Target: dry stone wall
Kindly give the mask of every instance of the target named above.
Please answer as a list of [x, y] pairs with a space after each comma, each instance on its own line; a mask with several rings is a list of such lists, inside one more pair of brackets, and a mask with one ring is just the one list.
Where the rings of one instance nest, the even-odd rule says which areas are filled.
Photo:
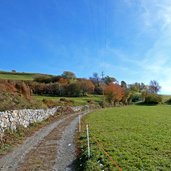
[[[30, 109], [16, 110], [0, 112], [0, 138], [2, 141], [4, 133], [4, 131], [7, 129], [11, 129], [9, 130], [15, 131], [18, 126], [22, 126], [27, 127], [32, 123], [36, 122], [40, 122], [46, 119], [50, 116], [52, 116], [62, 107], [53, 107], [55, 108], [45, 109]], [[77, 107], [71, 107], [71, 109], [75, 112], [81, 111], [89, 108], [85, 106], [79, 106]]]

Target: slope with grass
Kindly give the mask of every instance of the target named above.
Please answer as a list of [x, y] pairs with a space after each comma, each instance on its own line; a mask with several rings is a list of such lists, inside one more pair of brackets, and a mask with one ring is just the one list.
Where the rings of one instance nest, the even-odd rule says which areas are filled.
[[[131, 106], [119, 108], [110, 108], [94, 112], [87, 116], [84, 120], [85, 123], [89, 123], [90, 131], [91, 153], [91, 157], [88, 161], [83, 164], [84, 168], [83, 170], [117, 170], [112, 163], [98, 146], [93, 137], [95, 137], [109, 154], [123, 170], [135, 171], [142, 170], [171, 170], [171, 148], [170, 144], [171, 136], [171, 107], [166, 105], [161, 105], [159, 106]], [[83, 130], [81, 137], [81, 148], [85, 149], [86, 145], [86, 134]], [[82, 157], [84, 158], [87, 152], [86, 150]]]
[[[35, 73], [30, 73], [22, 72], [24, 73], [20, 72], [12, 72], [0, 71], [0, 79], [11, 80], [23, 80], [24, 81], [29, 80], [33, 80], [36, 75], [41, 75], [41, 74]], [[45, 74], [43, 74], [43, 75], [47, 75]]]
[[16, 80], [33, 80], [33, 76], [35, 75], [31, 75], [30, 73], [30, 75], [24, 74], [20, 75], [16, 74], [10, 74], [12, 73], [6, 74], [1, 74], [0, 72], [0, 79]]

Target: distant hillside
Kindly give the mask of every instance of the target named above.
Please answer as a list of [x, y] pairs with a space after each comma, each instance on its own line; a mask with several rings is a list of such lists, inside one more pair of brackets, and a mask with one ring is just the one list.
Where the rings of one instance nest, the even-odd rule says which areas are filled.
[[36, 75], [46, 75], [48, 74], [33, 73], [18, 72], [12, 72], [0, 71], [0, 79], [16, 80], [33, 80]]

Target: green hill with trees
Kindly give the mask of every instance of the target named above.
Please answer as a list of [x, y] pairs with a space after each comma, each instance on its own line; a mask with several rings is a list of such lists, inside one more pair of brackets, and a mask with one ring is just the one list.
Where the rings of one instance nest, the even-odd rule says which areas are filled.
[[[108, 76], [104, 76], [103, 73], [101, 78], [98, 73], [94, 73], [91, 77], [87, 78], [78, 78], [73, 72], [69, 71], [65, 71], [60, 75], [37, 74], [35, 73], [19, 73], [13, 70], [12, 72], [8, 72], [0, 71], [0, 97], [3, 102], [0, 106], [0, 110], [39, 107], [51, 107], [59, 105], [83, 105], [93, 103], [102, 107], [107, 107], [127, 105], [135, 103], [149, 105], [154, 105], [164, 103], [162, 95], [157, 95], [161, 87], [158, 82], [154, 80], [150, 81], [149, 85], [145, 85], [144, 83], [139, 83], [127, 84], [124, 80], [119, 83], [115, 77]], [[170, 99], [167, 95], [167, 102], [170, 103]]]

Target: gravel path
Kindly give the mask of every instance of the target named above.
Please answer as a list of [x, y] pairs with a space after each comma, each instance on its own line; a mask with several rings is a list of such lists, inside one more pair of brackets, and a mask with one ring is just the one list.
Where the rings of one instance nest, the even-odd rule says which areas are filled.
[[78, 122], [78, 118], [76, 118], [69, 124], [71, 125], [67, 126], [63, 134], [61, 139], [60, 139], [58, 143], [59, 147], [57, 152], [57, 156], [56, 161], [54, 166], [54, 170], [57, 171], [65, 171], [63, 170], [70, 171], [74, 171], [74, 163], [73, 163], [76, 158], [75, 149], [75, 145], [73, 141], [74, 139], [74, 135]]
[[74, 114], [66, 117], [41, 129], [32, 136], [26, 139], [26, 141], [12, 152], [0, 159], [0, 170], [3, 171], [33, 171], [33, 170], [37, 171], [41, 170], [41, 171], [45, 170], [50, 171], [57, 171], [74, 170], [72, 162], [76, 159], [75, 151], [75, 147], [73, 141], [78, 122], [78, 114]]

